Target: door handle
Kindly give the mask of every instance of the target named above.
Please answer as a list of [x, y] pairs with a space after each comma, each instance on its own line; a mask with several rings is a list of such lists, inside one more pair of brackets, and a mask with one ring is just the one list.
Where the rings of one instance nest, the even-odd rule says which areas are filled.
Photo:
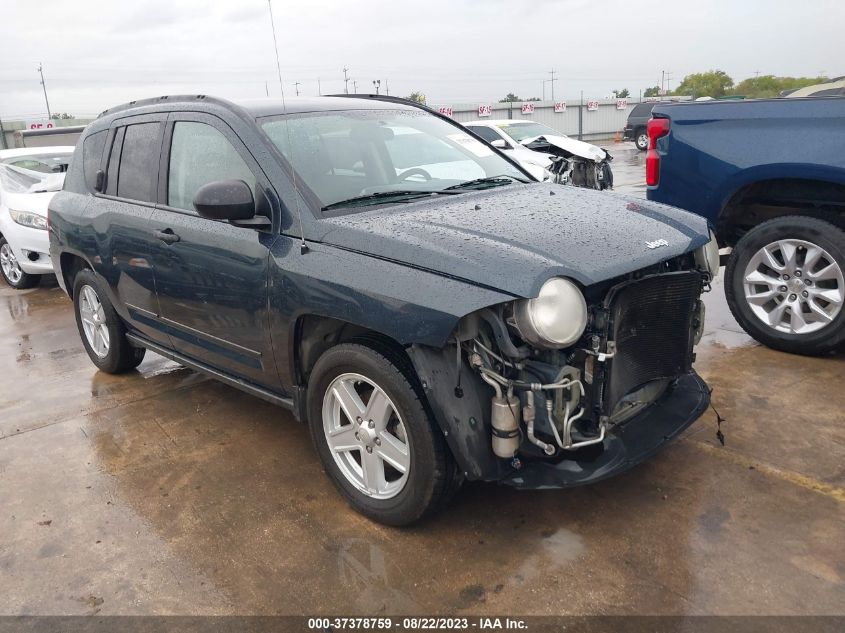
[[154, 232], [154, 235], [160, 240], [168, 244], [172, 244], [180, 241], [180, 236], [176, 234], [171, 229], [167, 229]]

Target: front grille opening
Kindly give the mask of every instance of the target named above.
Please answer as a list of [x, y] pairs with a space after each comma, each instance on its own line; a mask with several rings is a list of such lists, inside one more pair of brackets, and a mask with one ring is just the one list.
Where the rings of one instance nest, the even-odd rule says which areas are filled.
[[616, 354], [609, 362], [609, 372], [605, 390], [604, 411], [612, 414], [625, 396], [654, 381], [671, 380], [692, 370], [693, 324], [697, 303], [702, 287], [702, 278], [697, 272], [689, 271], [647, 277], [621, 286], [611, 291], [609, 339], [615, 342]]

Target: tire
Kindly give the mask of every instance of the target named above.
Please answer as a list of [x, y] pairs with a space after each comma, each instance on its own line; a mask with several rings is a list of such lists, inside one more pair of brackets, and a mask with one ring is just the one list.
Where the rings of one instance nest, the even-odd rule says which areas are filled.
[[646, 151], [648, 149], [649, 141], [647, 132], [645, 128], [641, 128], [636, 131], [634, 137], [634, 141], [636, 146], [638, 150], [642, 151]]
[[[346, 343], [330, 348], [318, 360], [310, 376], [307, 393], [308, 423], [313, 443], [325, 470], [341, 494], [354, 509], [373, 520], [391, 526], [409, 525], [432, 513], [449, 499], [460, 484], [451, 455], [440, 431], [432, 421], [415, 379], [399, 359], [391, 360], [392, 354], [369, 344]], [[345, 406], [334, 393], [348, 393], [351, 388], [359, 400], [345, 398]], [[391, 464], [404, 465], [404, 473]], [[366, 418], [373, 413], [373, 426]], [[372, 399], [379, 389], [379, 401]], [[350, 406], [352, 415], [344, 413]]]
[[132, 346], [126, 337], [126, 329], [113, 307], [97, 275], [89, 269], [83, 269], [76, 275], [73, 286], [73, 301], [76, 320], [80, 336], [91, 361], [103, 372], [117, 374], [136, 368], [143, 360], [146, 350]]
[[733, 315], [746, 332], [761, 343], [777, 350], [804, 355], [823, 355], [845, 347], [845, 232], [825, 220], [804, 216], [786, 216], [762, 223], [743, 236], [734, 248], [726, 268], [725, 289], [727, 301]]
[[5, 281], [10, 287], [20, 290], [32, 288], [36, 286], [40, 283], [41, 275], [34, 275], [23, 272], [8, 242], [5, 237], [0, 237], [0, 273]]

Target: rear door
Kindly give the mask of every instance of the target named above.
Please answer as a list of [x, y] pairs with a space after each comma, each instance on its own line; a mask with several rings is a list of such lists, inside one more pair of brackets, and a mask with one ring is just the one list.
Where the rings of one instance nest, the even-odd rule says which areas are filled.
[[235, 226], [228, 222], [201, 218], [193, 208], [192, 201], [197, 190], [209, 182], [232, 179], [243, 180], [250, 186], [261, 211], [270, 218], [279, 213], [274, 195], [268, 195], [269, 183], [256, 162], [229, 126], [216, 116], [198, 113], [172, 113], [166, 127], [159, 180], [159, 204], [152, 214], [152, 230], [158, 236], [152, 252], [158, 297], [162, 315], [176, 350], [219, 370], [277, 390], [279, 383], [270, 339], [267, 296], [269, 249], [279, 235], [268, 228], [261, 229]]
[[104, 157], [106, 180], [104, 193], [96, 194], [88, 210], [94, 243], [86, 247], [86, 252], [95, 252], [92, 265], [106, 279], [113, 294], [114, 305], [130, 328], [138, 331], [151, 340], [169, 346], [170, 339], [158, 319], [159, 309], [156, 297], [153, 271], [149, 256], [152, 237], [149, 223], [154, 209], [157, 196], [160, 154], [166, 115], [158, 114], [118, 119], [109, 130]]

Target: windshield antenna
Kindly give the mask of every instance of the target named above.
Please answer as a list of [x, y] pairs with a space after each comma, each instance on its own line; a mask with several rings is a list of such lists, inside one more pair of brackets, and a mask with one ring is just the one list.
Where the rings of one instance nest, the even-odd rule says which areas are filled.
[[[295, 197], [296, 213], [299, 225], [301, 242], [300, 246], [301, 254], [308, 252], [308, 247], [305, 241], [300, 204], [300, 195], [298, 189], [293, 156], [294, 150], [291, 137], [289, 121], [285, 120], [285, 126], [290, 153], [290, 157], [292, 181]], [[268, 5], [274, 44], [275, 55], [278, 77], [280, 84], [283, 114], [287, 118], [287, 113], [284, 89], [283, 85], [278, 46], [272, 8], [272, 0], [268, 0]]]

